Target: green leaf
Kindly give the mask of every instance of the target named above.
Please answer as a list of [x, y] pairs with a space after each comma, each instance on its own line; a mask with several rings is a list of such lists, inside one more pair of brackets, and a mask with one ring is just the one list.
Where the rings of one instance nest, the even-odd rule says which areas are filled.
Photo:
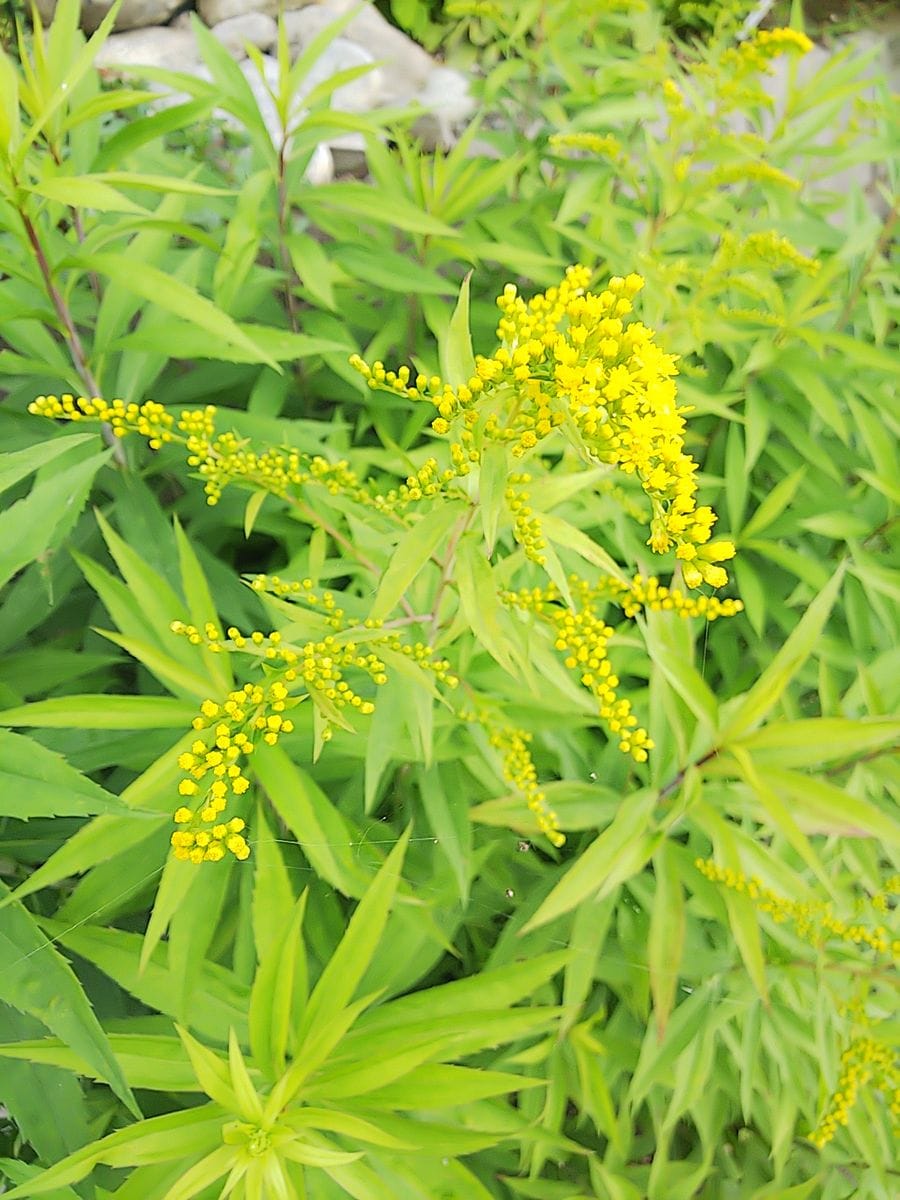
[[[47, 102], [34, 116], [34, 121], [26, 130], [16, 158], [17, 166], [21, 166], [30, 147], [57, 111], [68, 103], [78, 85], [89, 71], [100, 48], [106, 40], [113, 28], [121, 6], [121, 0], [114, 0], [97, 29], [85, 45], [72, 56], [72, 47], [68, 48], [69, 52], [65, 64], [68, 68], [63, 77], [54, 79], [54, 86]], [[59, 4], [55, 16], [61, 29], [65, 28], [63, 23], [64, 5]]]
[[[544, 1086], [543, 1081], [532, 1079], [506, 1072], [437, 1063], [426, 1063], [413, 1069], [396, 1082], [366, 1093], [366, 1104], [373, 1108], [389, 1108], [407, 1110], [456, 1107], [484, 1099]], [[434, 1104], [437, 1097], [440, 1105]]]
[[388, 224], [400, 230], [442, 238], [456, 239], [461, 236], [459, 232], [426, 212], [402, 196], [392, 194], [388, 203], [377, 190], [366, 184], [342, 181], [341, 183], [311, 187], [303, 193], [302, 204], [314, 222], [318, 211], [326, 213], [342, 212], [381, 224]]
[[[141, 1034], [111, 1033], [108, 1037], [109, 1045], [131, 1088], [169, 1092], [198, 1092], [199, 1086], [182, 1042], [175, 1037]], [[0, 1045], [0, 1058], [21, 1059], [32, 1063], [58, 1067], [102, 1082], [102, 1076], [81, 1056], [59, 1039], [42, 1038]]]
[[11, 158], [17, 149], [20, 137], [19, 74], [5, 50], [0, 45], [0, 150], [4, 158]]
[[821, 593], [813, 600], [805, 614], [750, 691], [733, 703], [728, 705], [720, 736], [724, 747], [754, 729], [779, 700], [785, 689], [813, 651], [833, 607], [843, 580], [844, 570], [842, 565]]
[[95, 441], [97, 435], [93, 433], [85, 433], [53, 438], [19, 451], [0, 455], [0, 493], [35, 471], [47, 465], [59, 456], [78, 445], [90, 441]]
[[256, 491], [249, 497], [245, 510], [243, 524], [243, 528], [245, 539], [250, 537], [257, 518], [268, 494], [266, 491]]
[[352, 849], [356, 839], [348, 823], [309, 775], [293, 763], [280, 747], [260, 746], [253, 756], [253, 770], [256, 778], [265, 790], [274, 809], [298, 840], [300, 847], [318, 874], [332, 886], [349, 896], [361, 897], [372, 878]]
[[0, 515], [0, 587], [19, 570], [42, 555], [55, 543], [58, 534], [68, 529], [78, 516], [86, 500], [94, 477], [101, 466], [108, 461], [111, 452], [107, 451], [76, 463], [36, 483], [29, 495], [11, 506]]
[[466, 276], [461, 286], [458, 299], [445, 336], [440, 345], [440, 362], [442, 379], [454, 389], [468, 383], [475, 373], [475, 361], [471, 341], [469, 307], [471, 271]]
[[881, 750], [890, 750], [900, 742], [900, 723], [897, 719], [881, 718], [853, 720], [841, 718], [811, 718], [803, 720], [774, 722], [741, 739], [736, 745], [750, 751], [755, 762], [783, 768], [818, 767], [827, 763], [868, 756]]
[[291, 1036], [295, 999], [295, 987], [299, 977], [304, 993], [298, 998], [305, 1003], [306, 965], [302, 929], [308, 895], [305, 891], [297, 900], [290, 922], [284, 929], [282, 939], [272, 945], [261, 958], [251, 993], [249, 1011], [249, 1030], [251, 1050], [258, 1066], [273, 1080], [283, 1074]]
[[472, 846], [472, 829], [468, 809], [458, 801], [459, 794], [453, 785], [458, 781], [454, 775], [433, 765], [430, 769], [419, 768], [416, 773], [418, 788], [429, 824], [436, 837], [439, 848], [449, 863], [453, 873], [461, 903], [467, 904], [470, 884]]
[[679, 861], [674, 848], [669, 842], [664, 842], [654, 856], [653, 864], [656, 887], [650, 921], [647, 949], [650, 983], [658, 1038], [661, 1042], [674, 1004], [685, 942], [686, 922], [684, 895], [679, 872]]
[[[89, 1142], [91, 1138], [87, 1108], [80, 1083], [70, 1071], [59, 1070], [52, 1064], [42, 1064], [22, 1054], [7, 1058], [2, 1069], [4, 1104], [15, 1122], [22, 1139], [30, 1144], [44, 1162], [56, 1161]], [[35, 1036], [43, 1032], [40, 1023], [6, 1006], [0, 1006], [0, 1024], [7, 1036]], [[14, 1050], [23, 1043], [13, 1043]]]
[[765, 497], [741, 532], [740, 537], [742, 541], [757, 536], [772, 524], [785, 510], [791, 502], [807, 473], [807, 468], [800, 467], [779, 481]]
[[582, 531], [562, 518], [544, 513], [537, 514], [545, 537], [558, 547], [572, 550], [591, 565], [622, 582], [629, 582], [620, 565], [609, 554]]
[[207, 677], [184, 666], [175, 659], [159, 651], [156, 645], [138, 638], [126, 637], [108, 630], [98, 629], [95, 632], [127, 651], [134, 658], [139, 661], [167, 687], [172, 691], [185, 693], [201, 701], [209, 696], [210, 682]]
[[792, 771], [769, 767], [766, 773], [766, 779], [790, 805], [795, 818], [805, 826], [810, 833], [851, 837], [876, 837], [887, 846], [897, 847], [900, 843], [900, 822], [871, 802], [829, 782]]
[[661, 671], [667, 681], [688, 707], [705, 731], [711, 734], [715, 728], [718, 716], [718, 703], [702, 676], [690, 660], [690, 654], [685, 652], [685, 641], [691, 650], [692, 644], [683, 620], [671, 613], [647, 611], [646, 615], [645, 638], [648, 650], [654, 669]]
[[52, 698], [0, 711], [0, 724], [10, 726], [24, 726], [36, 728], [68, 728], [118, 730], [156, 729], [184, 729], [196, 715], [196, 705], [168, 697], [121, 695], [75, 695]]
[[[187, 905], [194, 886], [199, 882], [200, 874], [193, 863], [180, 861], [170, 856], [165, 863], [143, 940], [139, 965], [139, 971], [144, 971], [154, 951], [168, 928], [175, 912], [183, 905]], [[201, 906], [195, 904], [198, 911]]]
[[[183, 593], [186, 599], [190, 623], [200, 630], [208, 623], [218, 627], [219, 623], [217, 608], [204, 573], [196, 554], [180, 523], [176, 518], [174, 528]], [[228, 653], [224, 651], [214, 652], [203, 646], [201, 652], [203, 663], [217, 693], [223, 695], [232, 689], [234, 681]]]
[[[125, 990], [149, 1007], [176, 1019], [180, 998], [177, 982], [169, 968], [168, 947], [164, 942], [157, 947], [143, 973], [140, 969], [142, 935], [115, 929], [107, 929], [91, 926], [67, 927], [62, 923], [45, 919], [42, 924], [60, 943], [94, 964], [118, 983]], [[215, 963], [205, 962], [201, 968], [203, 1003], [192, 1007], [189, 1015], [191, 1027], [200, 1035], [221, 1042], [227, 1038], [229, 1028], [234, 1027], [239, 1036], [246, 1037], [246, 1015], [249, 993], [230, 973]]]
[[82, 269], [100, 274], [133, 294], [171, 313], [192, 326], [198, 327], [215, 343], [223, 343], [249, 355], [248, 361], [264, 363], [280, 373], [281, 369], [276, 360], [263, 351], [227, 314], [193, 288], [173, 276], [145, 262], [135, 263], [129, 256], [99, 252], [80, 256], [77, 263]]
[[460, 521], [465, 510], [457, 502], [447, 502], [419, 520], [400, 540], [385, 571], [370, 613], [370, 618], [376, 620], [384, 619], [392, 612], [414, 580], [425, 566], [431, 556], [446, 538], [453, 526]]
[[462, 611], [469, 626], [484, 649], [514, 678], [519, 674], [516, 661], [520, 657], [509, 635], [512, 629], [508, 614], [499, 597], [499, 585], [490, 563], [486, 557], [482, 540], [471, 532], [460, 539], [456, 552], [456, 578]]
[[109, 184], [98, 178], [69, 176], [49, 177], [25, 189], [40, 197], [63, 204], [77, 205], [80, 209], [93, 210], [104, 213], [121, 212], [150, 216], [147, 209], [131, 200]]
[[629, 797], [628, 802], [623, 804], [613, 821], [568, 869], [524, 927], [522, 932], [529, 932], [570, 911], [591, 897], [600, 896], [641, 869], [652, 855], [663, 835], [648, 832], [648, 825], [656, 803], [656, 792], [645, 790]]
[[9, 1200], [21, 1200], [25, 1197], [45, 1194], [65, 1184], [77, 1182], [86, 1177], [97, 1163], [105, 1163], [113, 1167], [124, 1167], [189, 1158], [220, 1144], [224, 1115], [217, 1105], [205, 1105], [191, 1110], [181, 1110], [146, 1120], [119, 1130], [80, 1150], [46, 1170], [35, 1180], [5, 1193]]
[[191, 1200], [200, 1193], [205, 1191], [235, 1167], [243, 1167], [237, 1148], [229, 1145], [222, 1145], [213, 1150], [202, 1159], [187, 1170], [165, 1193], [164, 1200]]
[[486, 548], [489, 556], [493, 554], [496, 542], [499, 522], [505, 506], [505, 495], [509, 472], [508, 453], [506, 447], [489, 444], [484, 447], [478, 471], [478, 503]]
[[[21, 904], [13, 903], [0, 910], [0, 960], [4, 965], [0, 977], [0, 1000], [40, 1021], [84, 1059], [111, 1088], [132, 1114], [139, 1115], [137, 1104], [113, 1055], [104, 1033], [79, 982], [69, 966]], [[10, 894], [8, 888], [0, 881], [0, 897], [7, 898]]]
[[774, 781], [769, 771], [759, 771], [750, 754], [742, 747], [732, 745], [731, 751], [739, 765], [743, 777], [752, 790], [774, 826], [815, 874], [825, 889], [831, 891], [832, 884], [819, 858], [798, 825], [790, 808], [785, 804], [781, 794], [772, 785]]
[[477, 1010], [509, 1010], [524, 998], [536, 992], [566, 965], [571, 956], [567, 950], [556, 950], [536, 957], [498, 967], [489, 967], [477, 975], [428, 988], [399, 998], [366, 1013], [353, 1035], [367, 1041], [383, 1031], [394, 1031], [401, 1040], [412, 1025], [418, 1023], [438, 1029], [438, 1023], [445, 1018], [464, 1020], [471, 1013]]
[[70, 816], [84, 816], [99, 813], [123, 812], [126, 808], [119, 799], [75, 770], [58, 754], [22, 735], [0, 730], [0, 813], [23, 821], [33, 817]]
[[256, 953], [259, 961], [265, 959], [274, 947], [280, 946], [294, 910], [295, 898], [288, 869], [280, 848], [279, 841], [270, 828], [266, 806], [261, 803], [257, 807], [254, 828], [256, 835], [253, 844], [254, 878], [252, 904], [252, 925]]
[[298, 1037], [300, 1048], [298, 1055], [300, 1059], [330, 1021], [333, 1013], [338, 1013], [349, 1004], [377, 949], [396, 892], [411, 831], [407, 829], [400, 837], [371, 883], [350, 920], [347, 930], [316, 984], [303, 1015], [302, 1025]]
[[228, 1064], [216, 1053], [198, 1041], [185, 1029], [176, 1026], [176, 1031], [184, 1046], [200, 1088], [226, 1111], [237, 1114], [238, 1108], [237, 1096], [232, 1086]]

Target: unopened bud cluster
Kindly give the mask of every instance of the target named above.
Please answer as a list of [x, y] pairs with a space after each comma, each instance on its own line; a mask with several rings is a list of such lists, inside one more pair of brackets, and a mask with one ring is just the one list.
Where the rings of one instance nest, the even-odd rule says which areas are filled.
[[529, 810], [536, 819], [539, 830], [554, 846], [559, 847], [565, 843], [565, 835], [561, 832], [557, 813], [549, 806], [546, 795], [539, 785], [537, 770], [530, 751], [532, 736], [529, 732], [502, 723], [483, 707], [476, 710], [464, 710], [459, 713], [460, 719], [480, 724], [487, 734], [490, 746], [499, 752], [501, 760], [501, 772], [504, 780], [522, 796]]

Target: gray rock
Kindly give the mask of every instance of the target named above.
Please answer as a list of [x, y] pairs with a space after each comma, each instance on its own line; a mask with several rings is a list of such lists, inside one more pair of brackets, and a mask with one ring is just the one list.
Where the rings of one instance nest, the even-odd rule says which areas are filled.
[[[185, 0], [124, 0], [115, 22], [115, 30], [130, 30], [165, 24]], [[112, 6], [113, 0], [82, 0], [80, 26], [85, 32], [92, 33], [97, 29]], [[36, 0], [38, 12], [45, 27], [50, 23], [57, 7], [57, 0]]]
[[234, 58], [239, 61], [248, 56], [245, 48], [247, 43], [255, 46], [264, 51], [270, 50], [277, 43], [277, 26], [274, 18], [261, 12], [250, 12], [224, 20], [211, 28], [211, 32], [225, 47]]
[[236, 17], [256, 13], [261, 13], [275, 18], [280, 10], [292, 10], [299, 9], [311, 4], [316, 4], [319, 0], [197, 0], [197, 10], [206, 24], [213, 26]]

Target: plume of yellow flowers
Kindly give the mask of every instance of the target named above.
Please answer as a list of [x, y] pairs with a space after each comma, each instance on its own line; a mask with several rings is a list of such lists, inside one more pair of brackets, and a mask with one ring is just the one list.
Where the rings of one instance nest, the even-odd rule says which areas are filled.
[[[697, 505], [697, 463], [684, 451], [685, 407], [677, 403], [676, 359], [656, 345], [653, 332], [637, 320], [628, 320], [643, 282], [640, 276], [612, 277], [600, 293], [589, 291], [590, 271], [584, 266], [569, 267], [561, 283], [525, 301], [509, 283], [497, 301], [501, 316], [497, 329], [498, 347], [491, 357], [477, 356], [474, 374], [457, 388], [438, 377], [412, 376], [408, 367], [389, 372], [380, 361], [370, 365], [357, 355], [350, 360], [371, 386], [434, 404], [433, 432], [451, 436], [456, 453], [478, 460], [486, 443], [506, 445], [517, 458], [560, 448], [551, 439], [566, 437], [588, 461], [609, 464], [637, 477], [651, 504], [649, 547], [658, 554], [674, 549], [688, 587], [723, 587], [729, 578], [721, 564], [735, 555], [733, 542], [710, 540], [716, 516], [709, 507]], [[515, 514], [517, 531], [525, 544], [540, 544], [540, 534], [533, 523], [524, 526], [521, 504]]]

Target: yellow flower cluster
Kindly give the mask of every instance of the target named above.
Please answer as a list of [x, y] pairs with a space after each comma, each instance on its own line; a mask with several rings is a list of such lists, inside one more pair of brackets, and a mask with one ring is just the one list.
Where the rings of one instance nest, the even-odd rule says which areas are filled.
[[900, 1063], [895, 1049], [875, 1038], [862, 1036], [851, 1042], [841, 1056], [841, 1070], [836, 1089], [829, 1101], [826, 1111], [808, 1139], [821, 1150], [833, 1139], [839, 1128], [848, 1124], [850, 1111], [856, 1103], [860, 1088], [870, 1083], [888, 1099], [892, 1124], [896, 1130], [900, 1125]]
[[135, 432], [148, 439], [151, 448], [160, 449], [163, 443], [173, 440], [174, 417], [161, 405], [151, 400], [139, 405], [118, 399], [108, 402], [98, 397], [86, 398], [64, 394], [60, 397], [49, 395], [37, 397], [27, 408], [30, 413], [53, 419], [65, 419], [73, 421], [86, 420], [108, 423], [116, 438], [123, 438], [128, 432]]
[[887, 929], [880, 925], [872, 928], [858, 922], [850, 922], [835, 916], [829, 904], [818, 901], [794, 901], [782, 896], [767, 888], [757, 878], [747, 878], [743, 873], [719, 866], [710, 860], [696, 859], [695, 866], [707, 879], [748, 896], [759, 910], [768, 914], [777, 923], [792, 923], [799, 937], [813, 946], [835, 939], [893, 957], [900, 956], [900, 939], [892, 939]]
[[516, 542], [522, 546], [528, 558], [540, 565], [545, 565], [546, 559], [542, 552], [546, 546], [540, 521], [534, 514], [529, 504], [530, 495], [525, 486], [531, 482], [531, 476], [526, 473], [513, 473], [508, 476], [504, 497], [509, 511], [513, 519], [513, 535]]
[[768, 73], [769, 65], [774, 58], [787, 54], [802, 56], [809, 52], [813, 47], [811, 40], [803, 33], [789, 28], [777, 28], [769, 30], [757, 30], [752, 37], [746, 39], [724, 53], [721, 62], [723, 69], [734, 74]]
[[[433, 648], [421, 642], [404, 642], [396, 629], [383, 629], [384, 621], [366, 618], [361, 628], [366, 631], [377, 631], [376, 637], [366, 632], [366, 644], [376, 648], [381, 647], [409, 658], [418, 666], [430, 672], [437, 681], [452, 689], [458, 686], [458, 680], [448, 660], [437, 656]], [[334, 629], [342, 632], [352, 630], [353, 626], [348, 623], [343, 610], [337, 607], [332, 593], [325, 591], [319, 597], [316, 593], [311, 580], [285, 581], [279, 577], [260, 574], [252, 578], [251, 587], [258, 592], [267, 592], [296, 603], [301, 603], [325, 614], [326, 622]], [[383, 664], [378, 678], [373, 677], [376, 684], [387, 682]], [[356, 641], [341, 641], [341, 646], [355, 648]], [[360, 661], [352, 665], [361, 666]]]
[[474, 711], [464, 710], [459, 713], [460, 719], [479, 723], [487, 732], [489, 743], [501, 756], [501, 768], [503, 779], [523, 797], [528, 808], [536, 818], [540, 830], [554, 846], [559, 847], [565, 843], [565, 835], [560, 831], [558, 816], [548, 804], [546, 794], [539, 786], [536, 769], [529, 747], [533, 737], [530, 733], [500, 723], [485, 708]]
[[561, 150], [568, 149], [585, 151], [600, 156], [606, 157], [614, 161], [618, 160], [622, 154], [622, 145], [618, 138], [611, 134], [600, 134], [593, 132], [572, 132], [554, 134], [548, 139], [552, 150]]
[[762, 263], [771, 268], [788, 267], [810, 275], [818, 274], [821, 265], [819, 260], [803, 255], [788, 238], [773, 231], [752, 234], [740, 241], [728, 231], [723, 234], [717, 256], [719, 266]]
[[107, 421], [117, 439], [135, 433], [147, 438], [151, 448], [158, 449], [166, 442], [180, 442], [187, 448], [187, 462], [204, 481], [208, 505], [215, 506], [228, 484], [239, 483], [283, 498], [305, 484], [320, 484], [332, 495], [341, 494], [369, 508], [386, 513], [400, 512], [410, 504], [452, 489], [451, 485], [469, 473], [479, 456], [475, 450], [456, 443], [450, 446], [450, 464], [443, 469], [433, 457], [396, 488], [380, 494], [366, 481], [361, 481], [345, 460], [330, 464], [323, 456], [276, 448], [257, 451], [233, 432], [216, 434], [217, 409], [210, 405], [202, 409], [182, 411], [178, 420], [159, 403], [149, 401], [139, 406], [115, 400], [110, 403], [98, 398], [87, 398], [40, 396], [29, 407], [30, 413], [56, 419]]
[[203, 479], [208, 505], [216, 505], [227, 485], [237, 482], [282, 497], [287, 496], [291, 489], [310, 483], [323, 485], [331, 495], [342, 493], [364, 503], [371, 501], [370, 493], [361, 483], [346, 461], [330, 463], [320, 455], [311, 456], [298, 451], [271, 448], [258, 452], [232, 432], [214, 435], [215, 408], [210, 406], [203, 410], [183, 414], [178, 426], [187, 436], [188, 465], [194, 468]]
[[673, 79], [665, 79], [662, 86], [664, 104], [670, 117], [677, 118], [686, 114], [689, 111], [681, 89]]
[[[200, 736], [178, 760], [184, 775], [178, 790], [184, 802], [175, 813], [175, 823], [182, 827], [171, 836], [175, 857], [195, 863], [220, 860], [227, 850], [243, 861], [249, 854], [240, 817], [227, 821], [222, 816], [231, 798], [242, 797], [251, 785], [241, 767], [252, 755], [258, 742], [273, 746], [295, 726], [284, 712], [311, 697], [326, 717], [322, 740], [330, 740], [333, 720], [339, 720], [344, 710], [354, 710], [365, 716], [374, 712], [374, 703], [358, 694], [345, 678], [347, 670], [361, 671], [377, 686], [387, 683], [386, 663], [371, 648], [350, 640], [338, 640], [334, 633], [299, 646], [284, 644], [278, 631], [267, 635], [257, 630], [246, 636], [230, 627], [224, 635], [210, 623], [202, 631], [184, 622], [174, 622], [171, 630], [212, 651], [240, 651], [259, 658], [267, 671], [263, 682], [247, 683], [229, 693], [224, 702], [206, 699], [192, 725]], [[307, 602], [321, 607], [335, 631], [345, 629], [344, 615], [329, 592], [316, 597], [308, 580], [296, 587]], [[434, 659], [429, 648], [418, 645], [406, 647], [407, 654], [451, 686], [456, 682], [445, 659]], [[388, 631], [383, 640], [402, 652], [397, 635]], [[294, 586], [275, 580], [272, 590], [291, 592]], [[262, 577], [256, 588], [261, 591], [267, 585]]]
[[380, 512], [401, 512], [410, 504], [442, 494], [452, 494], [460, 492], [452, 486], [470, 473], [472, 465], [479, 461], [479, 454], [472, 448], [467, 449], [458, 443], [452, 443], [449, 448], [451, 461], [449, 466], [441, 468], [436, 459], [431, 457], [415, 472], [410, 474], [402, 485], [383, 494], [374, 494], [366, 501]]
[[597, 595], [594, 587], [573, 576], [573, 609], [558, 602], [562, 599], [555, 584], [504, 594], [506, 604], [541, 617], [549, 626], [555, 649], [563, 655], [566, 667], [579, 673], [580, 681], [597, 700], [599, 717], [617, 738], [620, 750], [640, 762], [646, 761], [653, 743], [632, 712], [630, 700], [618, 698], [616, 692], [619, 682], [608, 657], [607, 644], [615, 631], [603, 621], [596, 608]]
[[[626, 617], [634, 617], [642, 609], [654, 611], [672, 611], [685, 618], [702, 617], [711, 622], [721, 617], [731, 617], [743, 611], [743, 603], [739, 600], [704, 596], [688, 596], [679, 589], [661, 585], [656, 577], [644, 578], [636, 574], [629, 585], [611, 577], [599, 582], [608, 590], [611, 598], [621, 606]], [[594, 589], [599, 588], [595, 582]]]
[[[240, 831], [245, 827], [241, 817], [225, 822], [220, 819], [230, 798], [243, 796], [251, 785], [241, 766], [255, 751], [255, 738], [274, 746], [281, 735], [293, 732], [293, 722], [282, 715], [289, 704], [289, 689], [282, 678], [271, 678], [262, 683], [249, 683], [229, 693], [222, 705], [211, 699], [204, 700], [192, 725], [200, 736], [177, 761], [184, 774], [178, 789], [180, 797], [194, 806], [183, 804], [175, 812], [175, 824], [185, 827], [172, 834], [171, 842], [176, 858], [196, 863], [221, 860], [228, 850], [240, 860], [247, 859], [250, 850]], [[235, 628], [227, 630], [231, 646], [241, 650], [248, 642], [270, 661], [278, 657], [281, 640], [276, 633], [267, 638], [259, 631], [244, 639]], [[205, 644], [210, 650], [221, 651], [226, 644], [219, 631], [209, 623], [202, 633], [192, 625], [173, 621], [172, 631], [188, 638], [192, 644]]]
[[754, 181], [784, 186], [796, 191], [802, 186], [798, 180], [768, 162], [757, 160], [749, 160], [741, 162], [722, 165], [714, 168], [710, 175], [710, 180], [713, 184], [720, 185]]
[[613, 277], [599, 294], [587, 290], [591, 274], [583, 265], [569, 268], [561, 284], [524, 302], [511, 283], [497, 300], [502, 315], [496, 331], [500, 345], [491, 358], [477, 356], [475, 375], [455, 389], [437, 377], [417, 376], [414, 382], [407, 367], [389, 373], [379, 361], [370, 366], [356, 355], [351, 361], [373, 388], [383, 388], [411, 398], [429, 400], [438, 411], [431, 428], [441, 436], [458, 427], [457, 445], [477, 450], [487, 440], [510, 445], [513, 455], [520, 458], [539, 448], [555, 431], [562, 431], [590, 461], [609, 463], [638, 478], [652, 505], [650, 547], [659, 554], [674, 548], [683, 563], [686, 585], [723, 587], [728, 575], [719, 564], [735, 554], [732, 542], [710, 542], [715, 516], [710, 508], [696, 506], [696, 462], [684, 452], [684, 408], [676, 404], [675, 359], [657, 347], [652, 331], [637, 321], [625, 323], [643, 281], [639, 276]]

